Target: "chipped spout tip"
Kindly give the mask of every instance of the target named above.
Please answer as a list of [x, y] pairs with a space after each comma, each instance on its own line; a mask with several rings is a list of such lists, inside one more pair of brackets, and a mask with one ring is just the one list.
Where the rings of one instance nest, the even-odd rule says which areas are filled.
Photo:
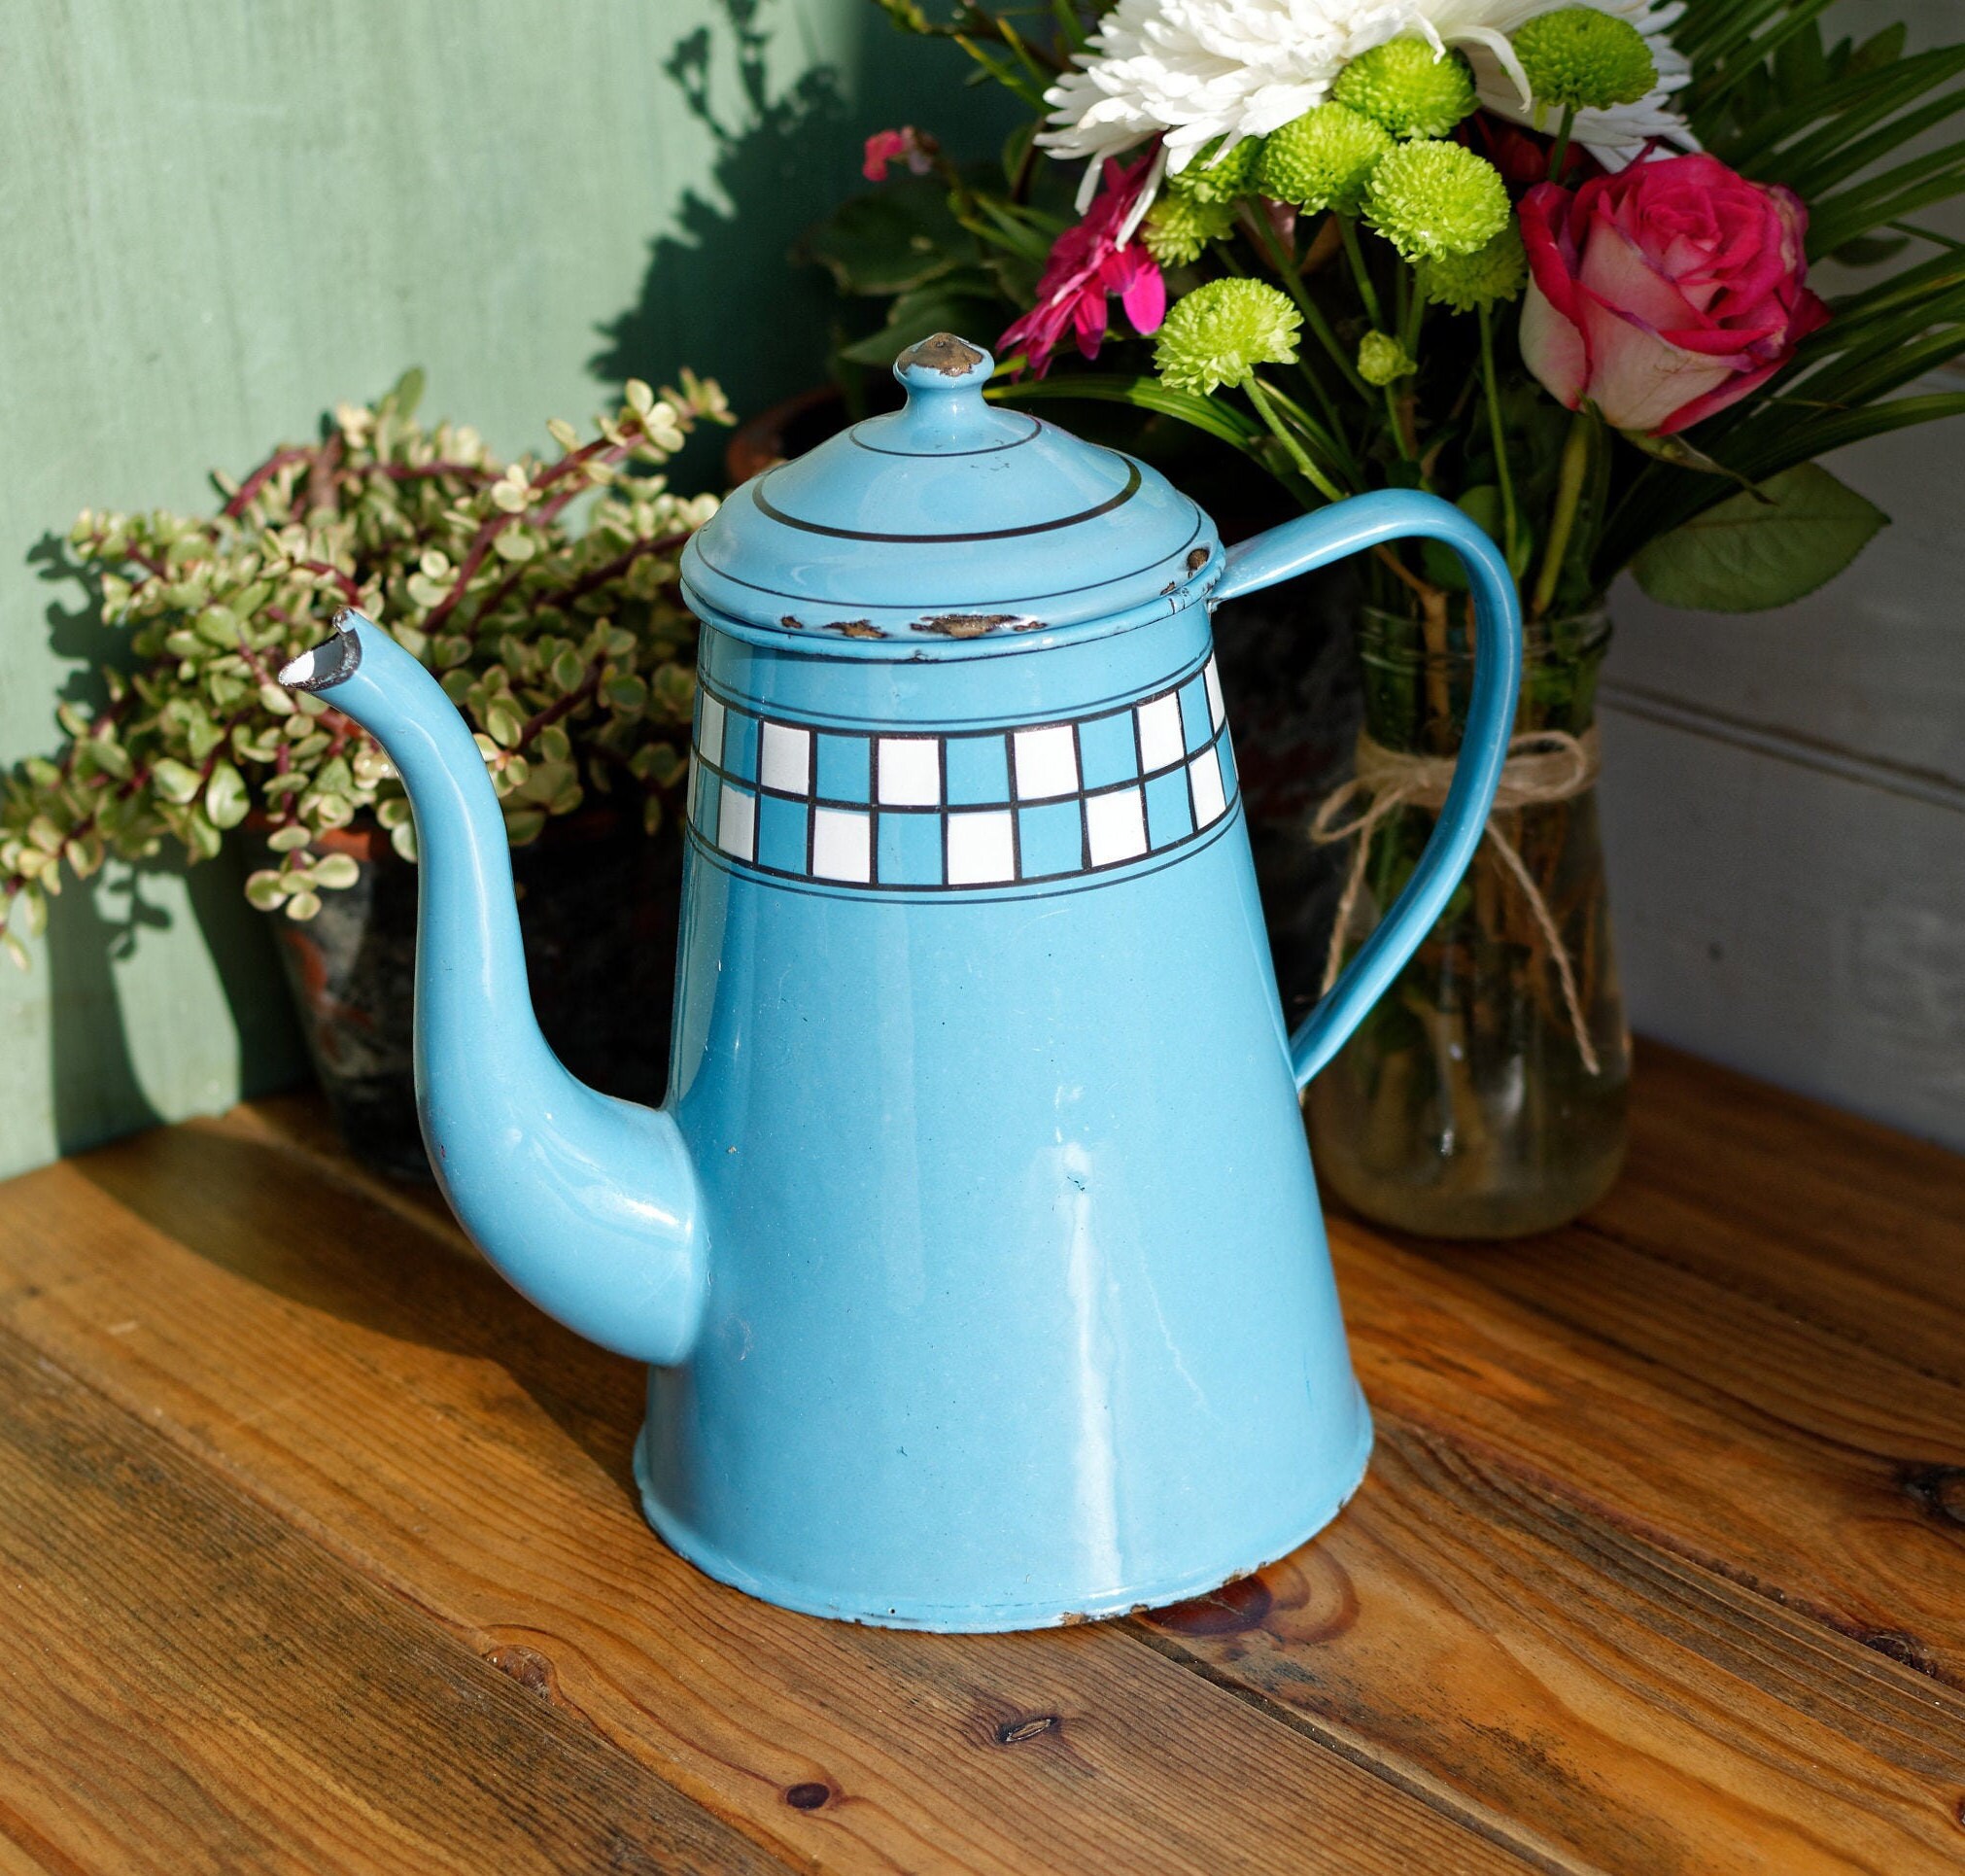
[[300, 654], [279, 671], [278, 681], [287, 688], [319, 693], [344, 681], [358, 670], [362, 655], [361, 640], [353, 629], [358, 616], [345, 609], [336, 613], [333, 622], [335, 637]]

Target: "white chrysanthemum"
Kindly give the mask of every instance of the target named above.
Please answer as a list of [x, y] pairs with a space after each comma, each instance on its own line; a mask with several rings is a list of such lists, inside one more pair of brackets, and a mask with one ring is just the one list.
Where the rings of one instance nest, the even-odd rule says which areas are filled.
[[1263, 136], [1325, 101], [1336, 76], [1350, 60], [1408, 28], [1416, 0], [1119, 0], [1089, 41], [1088, 55], [1047, 91], [1051, 126], [1040, 136], [1061, 158], [1091, 157], [1094, 176], [1100, 161], [1164, 132], [1166, 168], [1177, 175], [1202, 146], [1224, 136], [1228, 148], [1250, 136]]
[[[1089, 42], [1087, 53], [1046, 93], [1051, 124], [1039, 137], [1060, 158], [1090, 157], [1081, 208], [1096, 190], [1101, 161], [1163, 134], [1165, 169], [1178, 175], [1205, 145], [1265, 135], [1325, 101], [1343, 65], [1375, 46], [1407, 33], [1467, 52], [1484, 107], [1532, 126], [1536, 115], [1507, 36], [1529, 18], [1565, 0], [1118, 0]], [[1651, 137], [1692, 146], [1686, 126], [1670, 109], [1671, 94], [1688, 83], [1689, 67], [1665, 35], [1683, 10], [1682, 0], [1585, 0], [1629, 20], [1646, 37], [1661, 79], [1651, 95], [1632, 106], [1579, 113], [1574, 138], [1612, 169], [1628, 164]]]
[[[1608, 169], [1621, 169], [1638, 156], [1646, 143], [1656, 140], [1694, 150], [1698, 142], [1672, 105], [1672, 96], [1690, 82], [1690, 62], [1669, 42], [1669, 29], [1685, 12], [1684, 0], [1580, 0], [1605, 13], [1625, 19], [1644, 36], [1658, 72], [1658, 84], [1646, 97], [1629, 106], [1578, 112], [1572, 137]], [[1414, 29], [1438, 47], [1455, 46], [1468, 56], [1482, 106], [1497, 115], [1547, 133], [1556, 130], [1561, 113], [1535, 107], [1508, 39], [1522, 24], [1566, 0], [1414, 0]]]

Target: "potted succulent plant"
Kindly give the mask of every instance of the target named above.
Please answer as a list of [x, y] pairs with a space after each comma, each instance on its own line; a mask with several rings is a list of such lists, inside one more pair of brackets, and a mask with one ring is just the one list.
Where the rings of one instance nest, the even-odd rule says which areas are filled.
[[[638, 381], [587, 440], [558, 419], [548, 426], [559, 453], [500, 463], [469, 427], [417, 423], [422, 375], [413, 370], [372, 405], [340, 405], [313, 442], [279, 448], [241, 481], [216, 475], [222, 503], [214, 514], [84, 512], [68, 538], [74, 573], [93, 587], [110, 640], [100, 666], [101, 706], [61, 705], [62, 748], [17, 764], [0, 790], [0, 941], [20, 965], [65, 873], [87, 879], [111, 856], [141, 864], [176, 848], [193, 864], [216, 857], [228, 837], [247, 844], [249, 902], [278, 922], [283, 958], [312, 1056], [349, 1145], [373, 1163], [408, 1172], [422, 1168], [409, 1074], [415, 840], [407, 800], [380, 749], [338, 711], [273, 681], [281, 664], [323, 638], [337, 608], [356, 607], [429, 666], [472, 725], [505, 812], [542, 1025], [575, 1071], [625, 1096], [660, 1095], [676, 873], [669, 797], [685, 770], [695, 628], [672, 588], [677, 552], [716, 500], [676, 496], [658, 471], [698, 423], [728, 421], [720, 390], [690, 375], [659, 396]], [[591, 495], [577, 530], [569, 509]]]

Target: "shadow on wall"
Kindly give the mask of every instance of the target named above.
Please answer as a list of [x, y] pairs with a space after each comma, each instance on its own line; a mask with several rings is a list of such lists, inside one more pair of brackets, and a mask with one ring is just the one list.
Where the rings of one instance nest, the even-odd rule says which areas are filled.
[[[232, 852], [191, 869], [167, 852], [140, 863], [111, 862], [87, 882], [66, 877], [59, 894], [51, 898], [45, 955], [49, 977], [51, 1114], [57, 1150], [65, 1155], [161, 1120], [160, 1106], [144, 1084], [128, 1034], [116, 969], [136, 957], [143, 931], [168, 929], [173, 914], [156, 898], [159, 882], [183, 881], [181, 890], [211, 955], [237, 1040], [241, 1091], [251, 1094], [289, 1084], [304, 1073], [304, 1059], [264, 920], [242, 898], [242, 867]], [[98, 672], [126, 650], [121, 636], [104, 624], [97, 590], [59, 538], [48, 534], [26, 557], [41, 580], [73, 587], [82, 603], [51, 602], [46, 610], [52, 649], [61, 658], [77, 661], [56, 700], [98, 707], [105, 699]], [[162, 1105], [183, 1104], [184, 1089], [168, 1088]], [[198, 1018], [170, 1010], [165, 1020], [186, 1023]]]
[[[684, 364], [721, 378], [739, 411], [749, 412], [823, 377], [829, 342], [830, 288], [820, 269], [793, 264], [788, 255], [801, 230], [859, 189], [863, 137], [891, 123], [921, 122], [956, 152], [992, 152], [1017, 117], [1015, 103], [993, 87], [963, 87], [970, 64], [958, 49], [900, 34], [872, 4], [859, 4], [846, 19], [858, 34], [843, 63], [810, 63], [789, 0], [716, 0], [718, 17], [676, 41], [663, 68], [679, 103], [704, 129], [716, 152], [711, 191], [689, 191], [677, 209], [674, 231], [653, 241], [637, 303], [598, 329], [606, 342], [589, 365], [602, 381], [672, 378]], [[168, 853], [134, 867], [114, 862], [89, 882], [69, 881], [52, 904], [47, 946], [52, 1127], [63, 1154], [202, 1104], [203, 1091], [176, 1084], [170, 1027], [208, 1020], [153, 981], [140, 993], [147, 1016], [142, 1049], [133, 1048], [120, 985], [143, 977], [142, 932], [168, 927], [175, 904], [187, 907], [205, 940], [237, 1038], [241, 1089], [254, 1094], [300, 1080], [307, 1070], [270, 930], [242, 898], [243, 861], [232, 852], [189, 870]], [[26, 557], [40, 579], [66, 589], [45, 611], [54, 653], [73, 664], [61, 698], [100, 705], [99, 667], [127, 648], [104, 622], [93, 586], [52, 534]], [[706, 431], [674, 470], [679, 486], [718, 486], [720, 438]], [[181, 1052], [209, 1071], [210, 1049]]]
[[[802, 230], [866, 185], [859, 168], [865, 136], [902, 122], [921, 124], [958, 154], [995, 151], [1017, 119], [1016, 102], [994, 86], [966, 87], [964, 76], [975, 69], [957, 48], [900, 33], [872, 4], [860, 5], [850, 72], [833, 64], [810, 65], [787, 86], [773, 88], [773, 36], [791, 21], [780, 0], [717, 0], [720, 20], [678, 39], [663, 67], [682, 104], [707, 132], [716, 152], [713, 195], [690, 190], [677, 208], [675, 231], [654, 239], [637, 303], [599, 329], [607, 343], [589, 363], [603, 381], [671, 378], [683, 364], [720, 379], [740, 413], [746, 415], [825, 376], [833, 301], [822, 269], [794, 262], [789, 254]], [[708, 464], [687, 462], [680, 482], [696, 469], [714, 474]]]

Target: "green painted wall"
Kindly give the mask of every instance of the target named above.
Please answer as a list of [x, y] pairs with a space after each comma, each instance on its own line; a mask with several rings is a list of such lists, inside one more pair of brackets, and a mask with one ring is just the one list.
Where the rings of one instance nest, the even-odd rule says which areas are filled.
[[[783, 259], [799, 227], [858, 186], [858, 141], [880, 124], [916, 119], [980, 151], [1008, 120], [993, 93], [958, 91], [959, 52], [903, 39], [863, 0], [15, 0], [0, 76], [0, 429], [15, 456], [0, 491], [0, 758], [54, 747], [53, 703], [79, 677], [90, 631], [75, 586], [51, 577], [50, 547], [82, 507], [199, 504], [211, 466], [245, 470], [275, 441], [307, 434], [328, 404], [379, 392], [409, 363], [428, 368], [427, 411], [473, 422], [504, 451], [541, 444], [547, 416], [586, 417], [629, 372], [659, 381], [686, 362], [721, 377], [740, 408], [753, 409], [819, 374], [825, 315], [822, 286]], [[121, 869], [62, 895], [29, 976], [0, 962], [0, 1174], [154, 1120], [211, 1110], [302, 1072], [267, 934], [238, 897], [239, 874], [223, 861], [190, 875]]]

